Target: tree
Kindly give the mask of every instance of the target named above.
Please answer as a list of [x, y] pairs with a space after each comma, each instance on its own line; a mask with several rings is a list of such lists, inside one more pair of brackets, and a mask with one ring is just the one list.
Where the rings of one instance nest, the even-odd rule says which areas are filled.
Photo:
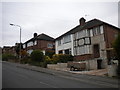
[[21, 57], [23, 58], [27, 56], [28, 55], [26, 50], [24, 50], [22, 49], [20, 53], [21, 53]]
[[20, 54], [20, 48], [22, 51], [23, 47], [22, 43], [17, 43], [19, 44], [16, 44], [15, 50], [17, 55], [19, 56]]
[[32, 61], [40, 62], [44, 60], [44, 56], [43, 52], [42, 52], [39, 50], [34, 50], [31, 54], [30, 56]]
[[118, 68], [117, 73], [118, 71], [118, 77], [120, 74], [120, 34], [118, 34], [118, 36], [115, 41], [113, 45], [113, 47], [116, 53], [118, 60]]

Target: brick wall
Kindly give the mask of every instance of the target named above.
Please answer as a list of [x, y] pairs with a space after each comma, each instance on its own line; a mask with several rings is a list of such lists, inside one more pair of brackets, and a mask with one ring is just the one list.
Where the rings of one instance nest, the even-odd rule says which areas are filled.
[[48, 43], [55, 45], [54, 44], [54, 42], [50, 41], [42, 40], [38, 40], [37, 43], [37, 45], [27, 47], [26, 50], [32, 50], [30, 49], [34, 50], [38, 50], [36, 49], [43, 50], [54, 50], [55, 48], [53, 45], [53, 48], [48, 48]]
[[54, 47], [52, 48], [48, 48], [48, 44], [51, 43], [49, 44], [53, 44], [55, 43], [51, 41], [39, 40], [38, 41], [37, 47], [40, 49], [45, 50], [54, 49]]
[[112, 47], [112, 44], [116, 38], [116, 37], [118, 33], [119, 31], [120, 33], [120, 30], [118, 31], [119, 30], [113, 27], [108, 25], [104, 25], [105, 37], [106, 44], [106, 48], [108, 48]]
[[110, 61], [114, 56], [115, 56], [113, 50], [109, 50], [108, 48], [112, 48], [112, 46], [118, 34], [119, 32], [120, 34], [120, 29], [118, 29], [108, 25], [104, 25], [105, 36], [103, 37], [105, 37], [106, 47], [108, 49], [107, 52], [108, 65]]
[[83, 55], [79, 55], [74, 57], [75, 60], [77, 61], [84, 60], [88, 60], [93, 58], [93, 55], [91, 54], [87, 54]]

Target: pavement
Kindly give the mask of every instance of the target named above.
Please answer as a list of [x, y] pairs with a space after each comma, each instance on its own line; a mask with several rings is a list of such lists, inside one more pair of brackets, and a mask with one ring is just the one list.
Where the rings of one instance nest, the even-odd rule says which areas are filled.
[[95, 70], [85, 71], [81, 71], [75, 72], [71, 71], [72, 73], [83, 74], [93, 75], [100, 76], [106, 76], [108, 72], [108, 70], [106, 69], [98, 69], [100, 70]]
[[75, 74], [84, 74], [89, 75], [102, 76], [106, 76], [108, 72], [108, 70], [106, 69], [90, 70], [91, 71], [70, 71], [70, 69], [68, 68], [57, 68], [53, 70], [54, 69], [43, 68], [35, 66], [34, 66], [27, 64], [18, 64], [17, 68], [18, 67], [21, 67], [27, 69], [36, 71], [45, 72], [48, 70], [59, 71], [61, 71]]

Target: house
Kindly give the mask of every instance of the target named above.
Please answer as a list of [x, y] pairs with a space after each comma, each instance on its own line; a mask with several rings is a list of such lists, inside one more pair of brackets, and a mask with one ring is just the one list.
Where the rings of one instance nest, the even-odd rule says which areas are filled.
[[54, 44], [54, 38], [51, 37], [47, 35], [42, 33], [43, 34], [37, 35], [37, 33], [34, 33], [34, 34], [33, 38], [30, 39], [23, 44], [23, 49], [24, 49], [28, 52], [26, 53], [32, 54], [30, 53], [34, 50], [42, 50], [45, 55], [46, 50], [47, 51], [54, 51], [54, 47], [55, 49]]
[[91, 20], [87, 22], [86, 21], [84, 18], [82, 18], [79, 20], [80, 24], [81, 25], [79, 25], [62, 35], [55, 39], [55, 50], [56, 54], [62, 53], [65, 54], [70, 54], [74, 56], [75, 61], [86, 62], [86, 67], [89, 69], [96, 69], [107, 68], [107, 66], [110, 62], [110, 60], [114, 58], [114, 54], [113, 50], [112, 45], [114, 41], [120, 32], [120, 28], [114, 26], [100, 20], [96, 19]]
[[16, 56], [16, 53], [15, 46], [4, 46], [2, 49], [2, 54], [11, 54]]

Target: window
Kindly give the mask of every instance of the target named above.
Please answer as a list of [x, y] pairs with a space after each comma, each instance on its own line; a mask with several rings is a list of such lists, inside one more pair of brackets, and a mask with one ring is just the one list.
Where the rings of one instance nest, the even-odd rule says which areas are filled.
[[63, 54], [63, 51], [61, 50], [60, 49], [59, 54]]
[[77, 47], [77, 53], [75, 54], [79, 55], [79, 51], [81, 51], [79, 49], [81, 48]]
[[27, 47], [32, 46], [33, 46], [33, 42], [32, 41], [27, 43]]
[[70, 54], [69, 51], [69, 49], [66, 49], [65, 52], [65, 54]]
[[34, 45], [37, 45], [37, 41], [34, 41]]
[[53, 48], [53, 44], [49, 43], [48, 43], [47, 47], [49, 48]]
[[26, 44], [23, 44], [23, 48], [26, 48], [25, 45]]
[[84, 39], [80, 39], [79, 41], [79, 45], [84, 45]]
[[75, 44], [75, 46], [78, 46], [78, 41], [76, 39]]
[[93, 35], [93, 31], [94, 30], [90, 29], [90, 34], [91, 38]]
[[67, 43], [71, 41], [71, 39], [70, 35], [68, 35], [64, 37], [64, 43]]
[[61, 40], [62, 39], [58, 40], [58, 46], [62, 45], [61, 44]]
[[90, 38], [85, 38], [85, 44], [90, 44]]
[[96, 34], [96, 28], [94, 28], [92, 29], [93, 35], [94, 37]]
[[92, 29], [93, 33], [93, 36], [101, 34], [100, 33], [100, 27], [99, 26]]
[[88, 30], [86, 30], [88, 29], [84, 30], [85, 37], [89, 36], [88, 35]]
[[89, 50], [90, 46], [89, 45], [85, 45], [85, 54], [89, 54], [90, 52], [90, 48]]
[[76, 46], [74, 49], [74, 55], [77, 55]]
[[88, 45], [84, 45], [79, 47], [74, 48], [74, 51], [75, 55], [79, 55], [88, 54], [90, 53], [90, 46]]
[[76, 34], [78, 33], [75, 33], [74, 36], [74, 40], [76, 40], [77, 35]]
[[92, 36], [90, 34], [90, 30], [87, 30], [88, 34], [88, 37]]
[[100, 34], [101, 34], [105, 33], [103, 31], [103, 26], [100, 26]]

